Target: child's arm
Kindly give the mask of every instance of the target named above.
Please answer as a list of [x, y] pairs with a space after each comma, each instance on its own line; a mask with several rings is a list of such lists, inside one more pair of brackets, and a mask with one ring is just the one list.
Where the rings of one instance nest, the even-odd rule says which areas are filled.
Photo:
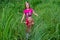
[[33, 14], [37, 16], [39, 15], [37, 14], [36, 14], [33, 10]]
[[23, 16], [21, 20], [21, 24], [23, 20], [24, 20], [25, 14], [23, 14]]

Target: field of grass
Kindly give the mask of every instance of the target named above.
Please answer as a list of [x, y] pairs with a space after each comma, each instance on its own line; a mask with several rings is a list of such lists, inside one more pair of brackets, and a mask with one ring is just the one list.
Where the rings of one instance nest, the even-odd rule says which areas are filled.
[[[30, 4], [31, 8], [33, 8], [35, 11], [39, 16], [37, 17], [34, 16], [36, 15], [32, 15], [33, 18], [35, 23], [31, 30], [32, 30], [31, 35], [29, 39], [30, 40], [60, 40], [60, 0], [28, 0]], [[26, 0], [1, 0], [0, 3], [0, 40], [27, 40], [25, 39], [26, 37], [25, 33], [26, 35], [26, 28], [25, 24], [20, 22], [23, 14], [24, 6], [25, 8], [24, 4]]]

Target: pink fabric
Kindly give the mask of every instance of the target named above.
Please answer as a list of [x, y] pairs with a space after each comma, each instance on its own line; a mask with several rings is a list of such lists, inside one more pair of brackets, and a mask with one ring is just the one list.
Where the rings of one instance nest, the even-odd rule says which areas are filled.
[[33, 12], [33, 9], [31, 8], [29, 10], [25, 9], [24, 12], [24, 13], [26, 16], [27, 17], [30, 15], [31, 16]]

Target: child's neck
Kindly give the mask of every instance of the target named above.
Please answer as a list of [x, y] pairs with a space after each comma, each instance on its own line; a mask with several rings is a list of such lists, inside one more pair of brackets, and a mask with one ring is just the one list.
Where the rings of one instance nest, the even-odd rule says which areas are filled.
[[28, 11], [30, 8], [27, 8]]

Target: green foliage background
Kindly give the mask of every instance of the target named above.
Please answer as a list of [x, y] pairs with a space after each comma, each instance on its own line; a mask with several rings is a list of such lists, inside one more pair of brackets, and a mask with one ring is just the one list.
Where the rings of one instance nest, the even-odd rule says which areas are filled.
[[[28, 0], [30, 4], [31, 8], [33, 8], [38, 15], [39, 15], [39, 17], [35, 17], [33, 14], [33, 16], [35, 23], [33, 27], [32, 28], [31, 37], [30, 35], [30, 40], [60, 40], [60, 0]], [[26, 27], [24, 23], [20, 23], [23, 13], [24, 7], [25, 7], [24, 4], [26, 0], [0, 0], [0, 40], [20, 40], [18, 39], [22, 40], [26, 40], [25, 37], [26, 39], [25, 35], [26, 37], [25, 33], [26, 35], [26, 30], [25, 32], [26, 28]]]

